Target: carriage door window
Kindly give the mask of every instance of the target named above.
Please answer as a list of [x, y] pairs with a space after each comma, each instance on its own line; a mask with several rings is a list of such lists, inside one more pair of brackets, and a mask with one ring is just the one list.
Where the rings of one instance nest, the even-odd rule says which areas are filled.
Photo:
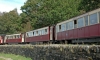
[[61, 25], [59, 25], [59, 33], [61, 30]]
[[81, 18], [80, 18], [77, 20], [78, 24], [78, 28], [84, 27], [84, 21], [83, 17]]
[[34, 37], [34, 33], [33, 31], [33, 35]]
[[89, 16], [90, 20], [89, 18], [90, 25], [96, 24], [98, 21], [97, 17], [97, 13], [93, 13], [95, 14], [92, 14]]
[[74, 20], [74, 28], [77, 28], [77, 20]]
[[86, 16], [84, 17], [85, 21], [85, 26], [88, 26], [88, 16]]
[[47, 29], [45, 29], [45, 34], [47, 34]]

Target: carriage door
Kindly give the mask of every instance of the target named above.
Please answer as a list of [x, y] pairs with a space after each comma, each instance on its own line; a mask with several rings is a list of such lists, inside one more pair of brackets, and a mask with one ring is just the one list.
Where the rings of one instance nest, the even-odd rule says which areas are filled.
[[24, 32], [22, 35], [22, 42], [24, 42]]
[[54, 26], [51, 26], [50, 29], [50, 40], [54, 40]]

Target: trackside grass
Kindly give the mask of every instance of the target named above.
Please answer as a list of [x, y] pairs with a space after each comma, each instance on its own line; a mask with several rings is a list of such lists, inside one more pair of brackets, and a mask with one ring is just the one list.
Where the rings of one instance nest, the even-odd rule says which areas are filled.
[[9, 54], [0, 53], [0, 60], [33, 60], [31, 58], [27, 58], [19, 55]]

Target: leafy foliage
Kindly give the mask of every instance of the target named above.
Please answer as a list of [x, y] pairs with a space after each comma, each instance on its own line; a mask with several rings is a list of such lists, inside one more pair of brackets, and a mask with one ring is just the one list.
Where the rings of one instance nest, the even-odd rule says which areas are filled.
[[79, 14], [78, 10], [77, 9], [79, 4], [81, 0], [29, 0], [24, 4], [25, 5], [21, 7], [21, 8], [23, 12], [23, 14], [24, 12], [26, 16], [30, 18], [29, 19], [28, 21], [30, 21], [33, 28], [34, 26], [35, 30], [36, 28], [40, 28], [41, 27], [53, 25], [64, 20], [66, 20], [70, 18]]
[[98, 8], [100, 7], [100, 0], [82, 0], [80, 4], [79, 3], [79, 7], [78, 10], [87, 12]]
[[16, 9], [9, 12], [10, 13], [4, 12], [2, 16], [0, 16], [0, 22], [1, 20], [0, 25], [1, 30], [0, 28], [0, 34], [4, 34], [8, 33], [6, 34], [12, 33], [16, 33], [20, 31], [21, 30], [20, 26], [20, 22], [18, 13], [17, 13]]

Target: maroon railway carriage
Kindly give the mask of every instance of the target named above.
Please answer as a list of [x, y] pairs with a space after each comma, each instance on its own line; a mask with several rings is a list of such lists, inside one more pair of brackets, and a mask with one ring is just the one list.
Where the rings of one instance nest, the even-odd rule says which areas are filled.
[[21, 34], [17, 34], [7, 35], [5, 36], [4, 43], [9, 43], [7, 44], [12, 43], [24, 43], [24, 38], [23, 34], [19, 33]]
[[49, 42], [51, 40], [52, 42], [53, 38], [53, 32], [54, 34], [53, 29], [55, 27], [51, 26], [52, 27], [49, 26], [47, 27], [46, 27], [38, 29], [32, 31], [26, 32], [26, 37], [25, 42], [30, 42], [28, 43], [37, 42]]
[[75, 43], [90, 42], [100, 42], [100, 8], [95, 10], [94, 10], [90, 12], [84, 14], [73, 18], [65, 21], [57, 24], [56, 27], [56, 34], [55, 37], [56, 35], [56, 40], [66, 42], [64, 41]]

